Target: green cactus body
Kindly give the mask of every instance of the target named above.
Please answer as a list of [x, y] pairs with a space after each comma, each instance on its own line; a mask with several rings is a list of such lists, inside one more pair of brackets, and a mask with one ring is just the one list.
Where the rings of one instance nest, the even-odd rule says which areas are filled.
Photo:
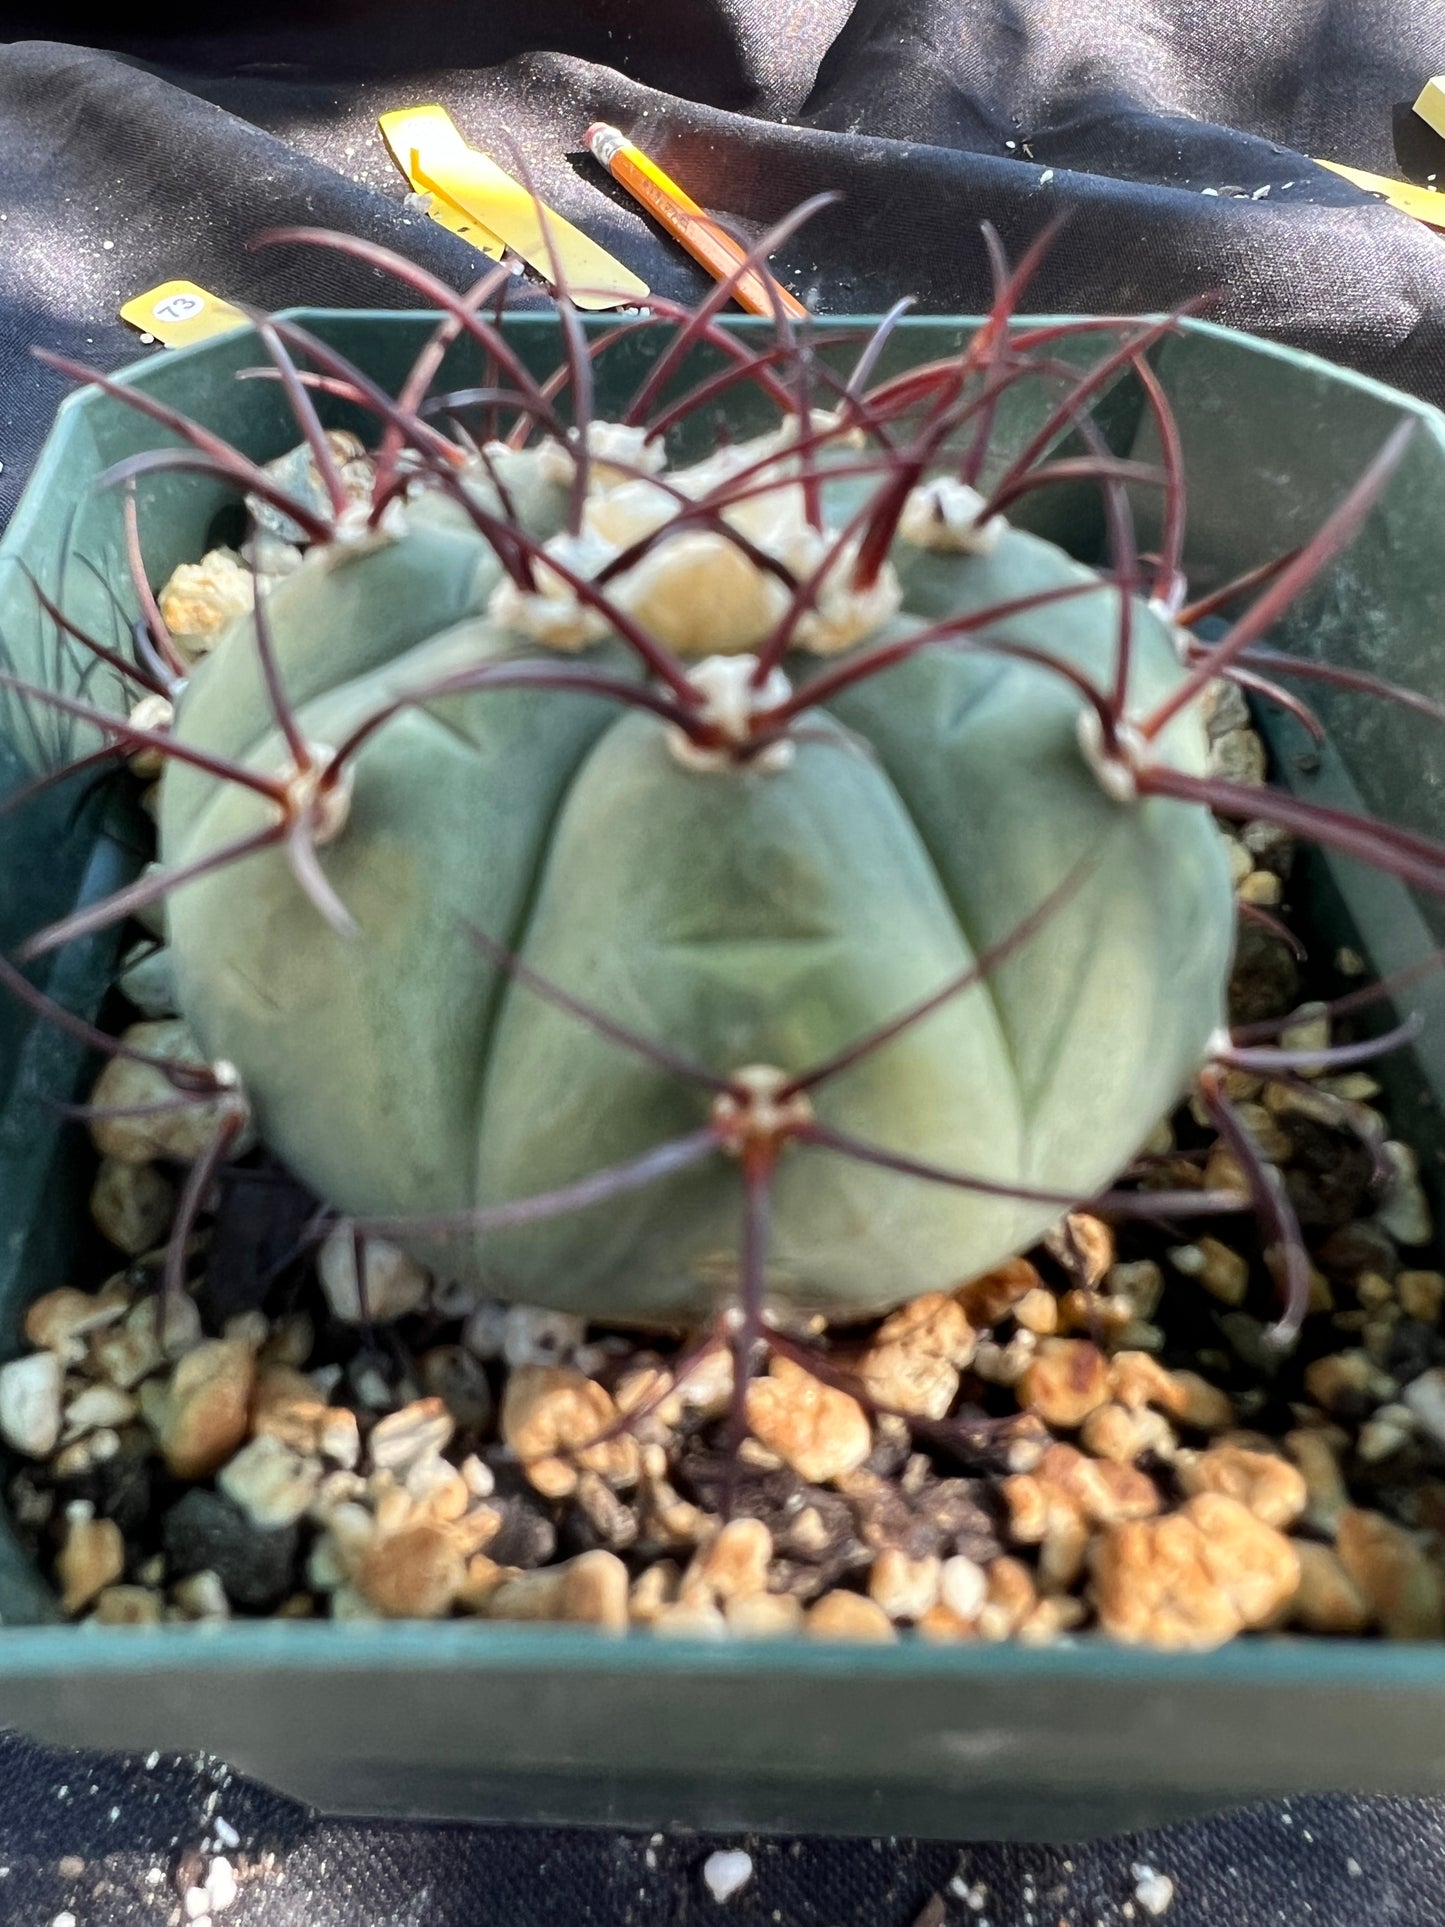
[[[1222, 1022], [1234, 922], [1229, 874], [1208, 812], [1174, 802], [1111, 799], [1078, 745], [1079, 694], [1055, 673], [1001, 655], [936, 648], [855, 686], [809, 715], [784, 766], [694, 767], [655, 716], [560, 689], [479, 690], [407, 709], [380, 728], [355, 758], [349, 817], [320, 860], [362, 934], [341, 936], [320, 917], [277, 848], [185, 886], [168, 908], [183, 1009], [208, 1053], [237, 1065], [269, 1144], [333, 1206], [360, 1216], [460, 1211], [565, 1186], [707, 1122], [707, 1091], [602, 1035], [480, 956], [468, 927], [485, 929], [544, 977], [633, 1030], [723, 1076], [757, 1064], [799, 1074], [923, 999], [1014, 930], [1082, 864], [1080, 882], [1039, 932], [991, 973], [817, 1091], [820, 1122], [905, 1157], [1001, 1183], [1090, 1196], [1118, 1173], [1189, 1084]], [[423, 514], [369, 552], [312, 554], [267, 600], [278, 655], [307, 740], [334, 746], [383, 701], [470, 662], [558, 658], [503, 619], [492, 551], [454, 516]], [[783, 1148], [774, 1181], [767, 1291], [774, 1303], [846, 1320], [979, 1272], [1030, 1243], [1059, 1209], [923, 1181], [799, 1144]], [[741, 1192], [736, 1161], [721, 1151], [653, 1185], [507, 1233], [416, 1241], [419, 1254], [504, 1295], [626, 1322], [688, 1325], [722, 1304], [736, 1283]], [[986, 555], [894, 546], [902, 604], [867, 640], [905, 635], [929, 620], [1087, 578], [1051, 544], [1009, 528]], [[241, 620], [197, 672], [177, 715], [178, 736], [274, 772], [288, 763], [258, 678], [250, 619]], [[162, 785], [162, 859], [191, 864], [264, 820], [264, 800], [178, 765]], [[1116, 643], [1118, 591], [1103, 589], [1011, 621], [1002, 632], [1107, 680]], [[1181, 678], [1170, 625], [1138, 605], [1131, 707], [1142, 710]], [[1204, 736], [1185, 711], [1158, 747], [1179, 768], [1203, 771]], [[544, 536], [561, 522], [560, 494], [539, 480], [526, 512]], [[604, 636], [579, 658], [636, 679], [636, 660]], [[818, 657], [794, 652], [783, 666], [795, 684], [820, 671]]]

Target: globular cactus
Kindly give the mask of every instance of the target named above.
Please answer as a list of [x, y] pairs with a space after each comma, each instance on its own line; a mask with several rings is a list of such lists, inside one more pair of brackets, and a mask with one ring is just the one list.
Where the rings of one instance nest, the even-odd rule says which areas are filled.
[[[1236, 905], [1211, 807], [1282, 820], [1439, 888], [1445, 857], [1376, 824], [1337, 824], [1286, 798], [1209, 779], [1199, 700], [1352, 533], [1400, 455], [1399, 437], [1304, 553], [1288, 560], [1220, 646], [1191, 636], [1178, 573], [1182, 493], [1167, 412], [1147, 355], [1168, 324], [1110, 323], [1123, 340], [1085, 375], [1050, 354], [1099, 323], [1008, 332], [1018, 273], [975, 341], [952, 360], [873, 381], [888, 321], [851, 377], [785, 326], [765, 350], [744, 346], [702, 311], [650, 319], [677, 332], [622, 422], [594, 418], [591, 369], [612, 338], [586, 343], [568, 316], [558, 377], [539, 386], [471, 298], [425, 283], [447, 315], [398, 401], [294, 325], [260, 325], [307, 438], [288, 470], [256, 471], [195, 436], [188, 456], [253, 491], [255, 594], [174, 692], [174, 722], [101, 718], [118, 753], [160, 757], [160, 874], [36, 939], [30, 953], [163, 896], [181, 1009], [225, 1089], [241, 1088], [267, 1144], [332, 1208], [501, 1295], [645, 1326], [697, 1326], [742, 1300], [747, 1333], [809, 1313], [845, 1322], [985, 1270], [1032, 1243], [1067, 1207], [1108, 1189], [1200, 1074], [1218, 1105]], [[1066, 481], [1103, 489], [1113, 544], [1109, 567], [1094, 571], [1010, 518], [1031, 491]], [[466, 332], [488, 350], [491, 380], [470, 399], [505, 436], [445, 438], [421, 407], [447, 341]], [[1146, 471], [1097, 447], [1086, 412], [1112, 376], [1133, 371], [1160, 423], [1164, 468]], [[667, 437], [739, 383], [761, 390], [779, 412], [768, 433], [683, 459]], [[1054, 395], [1029, 446], [981, 488], [997, 406], [1026, 380]], [[371, 465], [324, 437], [310, 398], [319, 385], [374, 411], [382, 440]], [[1164, 486], [1164, 553], [1146, 568], [1133, 551], [1127, 488]], [[716, 359], [683, 405], [659, 397], [699, 345]], [[1241, 1203], [1191, 1192], [1191, 1213]]]
[[[818, 1120], [886, 1150], [993, 1181], [1088, 1196], [1111, 1180], [1191, 1081], [1223, 1016], [1234, 912], [1221, 843], [1205, 813], [1165, 799], [1130, 805], [1107, 795], [1078, 742], [1078, 694], [1055, 673], [1015, 658], [934, 650], [808, 707], [806, 733], [750, 759], [697, 745], [675, 721], [565, 685], [472, 690], [407, 706], [364, 740], [318, 825], [319, 864], [357, 933], [320, 918], [280, 846], [203, 878], [171, 900], [170, 932], [183, 1008], [208, 1051], [237, 1065], [269, 1144], [324, 1197], [351, 1215], [450, 1214], [568, 1185], [708, 1122], [707, 1095], [659, 1062], [621, 1048], [477, 953], [476, 929], [500, 938], [525, 964], [648, 1039], [725, 1080], [755, 1065], [799, 1077], [956, 979], [1080, 873], [1037, 940], [817, 1091]], [[319, 544], [264, 600], [278, 668], [306, 744], [339, 747], [383, 705], [483, 663], [548, 663], [548, 634], [623, 679], [631, 672], [606, 619], [553, 582], [521, 593], [474, 533], [428, 526], [424, 497], [364, 554]], [[665, 536], [615, 598], [679, 655], [698, 715], [738, 734], [814, 679], [942, 619], [1090, 580], [1049, 543], [1002, 528], [977, 552], [905, 545], [871, 592], [834, 591], [838, 655], [790, 649], [754, 694], [755, 650], [787, 609], [787, 589], [715, 532]], [[769, 1292], [797, 1309], [865, 1313], [988, 1267], [1041, 1233], [1060, 1206], [960, 1191], [800, 1147], [776, 1173]], [[737, 1172], [718, 1154], [635, 1192], [519, 1230], [459, 1240], [446, 1258], [522, 1299], [616, 1317], [678, 1321], [712, 1309], [737, 1230]], [[227, 632], [179, 705], [177, 737], [274, 777], [294, 766], [258, 679], [254, 616]], [[162, 861], [189, 868], [266, 827], [269, 799], [179, 764], [162, 787]], [[1096, 592], [1019, 617], [1010, 634], [1102, 676], [1116, 643], [1114, 597]], [[809, 529], [795, 478], [751, 508], [751, 537], [766, 553], [827, 546], [841, 515]], [[593, 464], [577, 555], [590, 549], [654, 488]], [[554, 533], [565, 502], [537, 478], [559, 451], [546, 445], [513, 458], [508, 489], [539, 540]], [[1138, 608], [1134, 688], [1156, 702], [1183, 677], [1167, 623]], [[1203, 731], [1186, 716], [1169, 737], [1170, 759], [1202, 775]], [[915, 536], [950, 535], [925, 510]], [[695, 472], [668, 478], [696, 497]]]

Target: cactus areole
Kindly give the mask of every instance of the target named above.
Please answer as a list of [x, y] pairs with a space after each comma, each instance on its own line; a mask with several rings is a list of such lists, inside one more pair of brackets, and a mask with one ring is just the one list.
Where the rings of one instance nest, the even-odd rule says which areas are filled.
[[[265, 471], [136, 391], [90, 376], [191, 444], [122, 463], [112, 482], [172, 463], [226, 476], [251, 504], [250, 577], [226, 561], [238, 611], [206, 654], [180, 655], [153, 602], [130, 718], [98, 717], [116, 755], [159, 768], [160, 867], [152, 879], [31, 941], [31, 956], [142, 904], [164, 902], [175, 983], [227, 1121], [216, 1159], [238, 1140], [243, 1105], [269, 1145], [335, 1212], [494, 1294], [628, 1324], [690, 1328], [740, 1306], [733, 1335], [816, 1315], [844, 1323], [983, 1272], [1031, 1243], [1073, 1204], [1101, 1199], [1189, 1087], [1223, 1107], [1235, 897], [1213, 811], [1270, 818], [1442, 890], [1445, 856], [1412, 837], [1209, 775], [1200, 700], [1219, 675], [1260, 678], [1257, 639], [1357, 528], [1401, 457], [1402, 431], [1307, 546], [1240, 585], [1263, 590], [1216, 646], [1191, 635], [1179, 569], [1184, 507], [1177, 438], [1147, 355], [1171, 322], [1004, 326], [1033, 261], [1001, 280], [995, 313], [958, 357], [874, 379], [895, 316], [867, 337], [851, 378], [782, 322], [772, 345], [748, 348], [702, 310], [657, 313], [587, 342], [564, 306], [558, 374], [539, 384], [482, 311], [495, 276], [464, 299], [367, 244], [306, 234], [392, 267], [446, 313], [396, 401], [295, 322], [257, 324], [305, 441]], [[1022, 496], [1066, 480], [1101, 490], [1111, 544], [1094, 571], [1010, 519]], [[1158, 426], [1159, 467], [1113, 457], [1087, 417], [1092, 398], [1117, 376], [1137, 380]], [[672, 329], [623, 420], [595, 416], [592, 373], [611, 343], [650, 326]], [[769, 431], [697, 457], [697, 425], [744, 383], [773, 405]], [[447, 342], [466, 331], [487, 351], [486, 386], [424, 406]], [[1002, 398], [1029, 381], [1045, 395], [1032, 440], [1004, 463], [989, 447]], [[311, 397], [318, 381], [374, 415], [378, 448], [323, 432]], [[1160, 554], [1136, 554], [1128, 488], [1163, 488]], [[1282, 1204], [1274, 1220], [1296, 1316], [1307, 1277]], [[1051, 358], [1060, 340], [1106, 331], [1092, 369]], [[1188, 1193], [1180, 1210], [1239, 1210], [1240, 1195]], [[435, 426], [470, 405], [477, 436]]]
[[[809, 1106], [823, 1123], [890, 1152], [996, 1183], [1089, 1197], [1110, 1181], [1189, 1086], [1222, 1022], [1235, 915], [1221, 840], [1206, 812], [1174, 800], [1113, 795], [1081, 738], [1081, 694], [1051, 668], [982, 650], [924, 649], [818, 703], [749, 757], [749, 735], [801, 685], [947, 619], [1091, 581], [1050, 543], [1004, 526], [970, 549], [926, 511], [897, 537], [871, 591], [850, 590], [845, 556], [762, 689], [752, 686], [758, 649], [789, 606], [787, 588], [719, 532], [665, 532], [677, 500], [593, 462], [580, 542], [566, 537], [559, 448], [499, 455], [503, 489], [531, 535], [592, 567], [660, 524], [664, 532], [612, 594], [680, 662], [721, 745], [701, 750], [667, 718], [562, 686], [479, 687], [401, 707], [348, 762], [345, 806], [317, 836], [317, 859], [355, 932], [321, 917], [280, 847], [222, 867], [173, 896], [168, 921], [184, 1011], [209, 1054], [236, 1064], [269, 1144], [325, 1199], [351, 1215], [454, 1214], [568, 1186], [703, 1126], [720, 1108], [704, 1089], [580, 1021], [477, 947], [482, 930], [554, 985], [720, 1079], [801, 1076], [960, 977], [1078, 875], [1034, 939], [819, 1089]], [[576, 662], [634, 673], [616, 634], [555, 575], [519, 593], [482, 535], [413, 498], [371, 545], [317, 545], [265, 600], [277, 665], [308, 745], [337, 747], [385, 704], [484, 664]], [[774, 1183], [768, 1300], [837, 1317], [868, 1313], [984, 1270], [1037, 1238], [1061, 1207], [950, 1187], [799, 1144], [784, 1145]], [[520, 1299], [596, 1315], [665, 1324], [698, 1319], [735, 1287], [740, 1187], [728, 1143], [706, 1159], [589, 1207], [518, 1227], [423, 1241], [425, 1257]], [[274, 777], [295, 769], [258, 674], [254, 616], [243, 616], [193, 675], [175, 720], [178, 738]], [[195, 866], [266, 822], [267, 800], [186, 765], [172, 765], [162, 786], [162, 862]], [[747, 535], [799, 575], [818, 563], [857, 507], [857, 486], [822, 487], [822, 529], [808, 527], [796, 460], [782, 459], [773, 491], [746, 504]], [[1118, 639], [1118, 594], [1101, 584], [998, 625], [998, 633], [1107, 680]], [[1133, 699], [1151, 708], [1185, 677], [1169, 622], [1140, 603], [1134, 610]], [[1204, 734], [1192, 710], [1172, 724], [1163, 754], [1202, 775]], [[695, 500], [724, 476], [717, 463], [664, 478]], [[740, 473], [769, 451], [742, 444], [725, 466]]]

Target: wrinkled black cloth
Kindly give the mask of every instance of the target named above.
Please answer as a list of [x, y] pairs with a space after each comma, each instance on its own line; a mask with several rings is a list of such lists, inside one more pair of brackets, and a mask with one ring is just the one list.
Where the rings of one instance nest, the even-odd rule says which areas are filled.
[[908, 293], [927, 311], [977, 311], [988, 289], [979, 223], [990, 219], [1016, 254], [1055, 212], [1071, 216], [1035, 283], [1035, 308], [1143, 312], [1212, 293], [1218, 318], [1317, 350], [1436, 400], [1445, 400], [1445, 241], [1313, 163], [1312, 155], [1445, 184], [1445, 145], [1409, 111], [1422, 80], [1445, 66], [1445, 15], [1414, 0], [855, 0], [409, 0], [146, 8], [101, 51], [36, 35], [92, 36], [94, 8], [61, 4], [0, 12], [0, 335], [0, 520], [11, 506], [63, 386], [27, 356], [34, 340], [110, 367], [135, 355], [136, 338], [115, 316], [122, 300], [175, 275], [250, 302], [397, 301], [395, 290], [335, 259], [245, 246], [258, 230], [288, 220], [331, 225], [393, 244], [463, 286], [478, 258], [463, 242], [404, 210], [402, 184], [374, 129], [381, 110], [441, 99], [470, 139], [503, 155], [514, 140], [547, 199], [668, 294], [698, 291], [698, 273], [582, 151], [586, 124], [601, 117], [635, 133], [703, 203], [757, 233], [815, 192], [842, 192], [779, 256], [801, 292], [827, 313], [878, 311]]
[[[0, 1920], [8, 1927], [46, 1927], [69, 1912], [78, 1927], [159, 1927], [202, 1880], [220, 1845], [238, 1886], [234, 1903], [213, 1917], [213, 1927], [1059, 1927], [1353, 1927], [1440, 1927], [1445, 1880], [1445, 1836], [1436, 1802], [1306, 1798], [1185, 1825], [1078, 1846], [968, 1845], [898, 1840], [797, 1840], [504, 1827], [373, 1825], [327, 1820], [230, 1774], [220, 1762], [59, 1754], [0, 1739]], [[707, 1865], [714, 1852], [742, 1850], [752, 1862], [745, 1885], [722, 1903], [710, 1891]]]
[[[1445, 14], [1436, 0], [595, 0], [405, 0], [207, 7], [190, 0], [95, 24], [91, 6], [0, 9], [0, 519], [12, 510], [64, 386], [27, 352], [37, 342], [109, 369], [140, 352], [116, 311], [124, 299], [177, 275], [244, 302], [398, 304], [396, 287], [334, 256], [245, 246], [263, 228], [302, 221], [385, 241], [463, 287], [478, 270], [470, 248], [413, 213], [374, 127], [381, 110], [440, 99], [472, 141], [504, 157], [515, 140], [545, 198], [669, 295], [696, 294], [706, 283], [581, 151], [584, 127], [599, 117], [631, 131], [707, 205], [754, 235], [821, 189], [843, 194], [778, 254], [787, 277], [821, 313], [879, 311], [906, 293], [927, 311], [977, 311], [989, 287], [979, 225], [989, 219], [1016, 255], [1055, 213], [1069, 214], [1029, 297], [1033, 309], [1151, 311], [1212, 292], [1214, 317], [1318, 351], [1436, 401], [1445, 401], [1445, 241], [1315, 164], [1315, 156], [1445, 185], [1445, 145], [1409, 113], [1423, 79], [1445, 68]], [[715, 1843], [687, 1837], [326, 1822], [204, 1763], [47, 1756], [17, 1740], [0, 1743], [0, 1925], [116, 1927], [168, 1918], [217, 1814], [239, 1835], [240, 1894], [221, 1927], [533, 1927], [724, 1920], [798, 1927], [960, 1927], [1143, 1927], [1140, 1867], [1168, 1876], [1167, 1927], [1436, 1927], [1445, 1912], [1445, 1804], [1308, 1799], [1076, 1850], [875, 1842], [751, 1842], [753, 1880], [723, 1907], [711, 1900], [701, 1870]]]

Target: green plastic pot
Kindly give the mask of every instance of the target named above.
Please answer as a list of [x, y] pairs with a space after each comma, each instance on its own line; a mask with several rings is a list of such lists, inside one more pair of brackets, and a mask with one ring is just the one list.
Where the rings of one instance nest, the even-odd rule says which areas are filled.
[[[211, 1628], [100, 1629], [67, 1627], [0, 1517], [0, 1721], [52, 1744], [136, 1751], [204, 1749], [304, 1800], [335, 1810], [532, 1821], [1058, 1839], [1154, 1824], [1264, 1796], [1309, 1790], [1445, 1791], [1445, 1650], [1378, 1643], [1259, 1639], [1201, 1657], [1165, 1657], [1085, 1639], [1069, 1648], [721, 1644], [608, 1638], [582, 1628], [250, 1622]], [[1349, 555], [1288, 621], [1286, 643], [1444, 695], [1445, 416], [1303, 354], [1190, 322], [1154, 356], [1182, 431], [1189, 479], [1191, 583], [1203, 590], [1300, 541], [1316, 527], [1404, 414], [1420, 425], [1404, 464]], [[18, 558], [93, 629], [123, 637], [125, 581], [118, 503], [88, 486], [114, 460], [157, 441], [150, 424], [96, 391], [67, 400], [0, 548], [0, 650], [26, 676], [73, 690], [82, 667], [39, 611]], [[81, 1093], [91, 1070], [81, 1051], [10, 1003], [0, 1003], [0, 1355], [13, 1355], [26, 1302], [80, 1272], [85, 1256], [87, 1152], [43, 1100]], [[1329, 743], [1317, 758], [1288, 721], [1273, 733], [1279, 769], [1303, 793], [1445, 835], [1445, 736], [1418, 717], [1326, 694]], [[116, 886], [138, 862], [134, 827], [105, 795], [73, 782], [0, 819], [0, 945]], [[275, 385], [230, 379], [261, 356], [244, 331], [144, 362], [127, 377], [267, 460], [296, 441]], [[1382, 972], [1410, 963], [1445, 934], [1397, 884], [1349, 866], [1310, 857], [1302, 881], [1319, 941], [1356, 943]], [[1395, 1062], [1388, 1095], [1397, 1129], [1423, 1150], [1428, 1176], [1445, 1154], [1445, 995], [1432, 980], [1411, 998], [1431, 1019], [1415, 1052]], [[154, 578], [235, 531], [235, 506], [205, 481], [158, 476], [142, 484], [141, 517]], [[395, 384], [430, 324], [418, 314], [304, 314], [300, 317], [382, 381]], [[85, 739], [0, 697], [0, 797]], [[51, 964], [46, 987], [74, 1010], [95, 1014], [115, 964], [113, 936], [75, 945]], [[1097, 504], [1084, 490], [1031, 497], [1034, 526], [1090, 558], [1102, 540]], [[1104, 396], [1096, 418], [1118, 452], [1153, 452], [1142, 392], [1126, 378]], [[976, 323], [918, 319], [903, 322], [888, 352], [892, 368], [955, 350]], [[645, 337], [609, 358], [599, 409], [632, 388], [650, 351]], [[539, 373], [558, 360], [553, 322], [519, 318], [512, 339]], [[1040, 403], [1016, 390], [997, 442], [1004, 455], [1038, 422]], [[1151, 503], [1140, 497], [1141, 544], [1149, 546]], [[475, 379], [462, 355], [442, 379]]]

